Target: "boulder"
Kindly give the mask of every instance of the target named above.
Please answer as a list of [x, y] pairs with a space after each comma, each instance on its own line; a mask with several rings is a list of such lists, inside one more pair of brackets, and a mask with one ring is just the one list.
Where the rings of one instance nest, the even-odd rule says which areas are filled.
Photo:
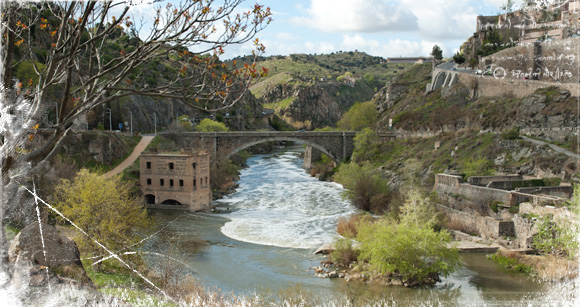
[[[44, 240], [44, 246], [41, 237], [38, 223], [31, 223], [19, 232], [13, 240], [9, 248], [8, 254], [10, 263], [30, 263], [35, 267], [47, 267], [53, 272], [63, 277], [67, 277], [85, 283], [92, 284], [84, 269], [80, 260], [80, 254], [74, 241], [60, 235], [58, 231], [54, 226], [42, 223], [42, 237]], [[32, 277], [37, 274], [31, 274]], [[41, 274], [40, 277], [44, 278]]]
[[[9, 256], [10, 262], [14, 262], [26, 260], [30, 260], [33, 264], [37, 264], [49, 267], [55, 267], [61, 265], [82, 265], [80, 259], [80, 254], [75, 243], [71, 240], [59, 234], [58, 230], [54, 226], [42, 223], [42, 236], [41, 238], [39, 223], [31, 223], [19, 232], [14, 239], [9, 249]], [[42, 237], [45, 240], [43, 246]]]

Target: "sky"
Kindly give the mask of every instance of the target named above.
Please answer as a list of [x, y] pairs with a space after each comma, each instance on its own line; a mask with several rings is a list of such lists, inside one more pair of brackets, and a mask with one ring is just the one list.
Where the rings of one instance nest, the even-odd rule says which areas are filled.
[[[429, 56], [434, 45], [440, 46], [445, 57], [451, 57], [467, 39], [475, 32], [477, 15], [495, 15], [501, 12], [500, 7], [508, 0], [293, 0], [257, 0], [260, 5], [271, 8], [273, 21], [257, 36], [266, 47], [266, 56], [279, 55], [286, 55], [298, 53], [317, 54], [341, 51], [362, 51], [374, 56], [388, 57], [411, 56]], [[226, 59], [251, 53], [253, 44], [229, 46], [222, 58]], [[246, 0], [239, 9], [251, 8], [256, 0], [250, 0]], [[515, 0], [515, 9], [520, 6], [522, 0]], [[144, 7], [143, 11], [150, 11]]]

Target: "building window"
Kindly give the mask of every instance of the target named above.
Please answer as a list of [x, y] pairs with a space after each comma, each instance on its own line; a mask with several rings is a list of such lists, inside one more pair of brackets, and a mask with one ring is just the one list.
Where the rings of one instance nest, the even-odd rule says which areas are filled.
[[179, 186], [182, 187], [184, 186], [184, 181], [183, 180], [179, 180]]
[[193, 179], [193, 187], [196, 188], [196, 179]]
[[193, 163], [192, 166], [193, 170], [196, 170], [197, 163]]
[[151, 162], [146, 162], [146, 167], [147, 169], [151, 169]]
[[160, 179], [160, 185], [163, 186], [164, 186], [164, 179]]
[[169, 183], [172, 188], [174, 185], [174, 180], [172, 179], [170, 179]]
[[147, 185], [151, 185], [152, 183], [152, 181], [149, 177], [147, 180]]
[[169, 169], [173, 170], [174, 168], [174, 163], [169, 163]]

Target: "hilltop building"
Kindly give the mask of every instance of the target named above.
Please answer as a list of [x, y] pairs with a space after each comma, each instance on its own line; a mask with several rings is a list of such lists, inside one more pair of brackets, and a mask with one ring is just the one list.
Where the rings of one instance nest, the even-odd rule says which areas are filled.
[[169, 205], [186, 206], [191, 211], [206, 211], [211, 209], [211, 203], [212, 197], [210, 185], [210, 156], [208, 152], [204, 150], [200, 150], [195, 152], [191, 150], [185, 150], [175, 153], [158, 153], [156, 149], [142, 153], [140, 157], [140, 185], [146, 201], [151, 208], [160, 205]]
[[431, 57], [389, 57], [391, 58], [387, 58], [386, 62], [389, 63], [409, 63], [420, 64], [433, 62], [433, 58]]

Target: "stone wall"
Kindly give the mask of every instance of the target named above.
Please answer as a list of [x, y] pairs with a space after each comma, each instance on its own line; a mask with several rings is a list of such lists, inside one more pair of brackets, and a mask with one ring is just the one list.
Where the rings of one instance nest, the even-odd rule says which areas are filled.
[[450, 207], [468, 212], [483, 214], [488, 211], [492, 202], [498, 202], [505, 206], [516, 206], [523, 202], [530, 202], [536, 204], [551, 204], [564, 202], [562, 198], [539, 195], [535, 195], [521, 192], [504, 190], [467, 184], [458, 176], [443, 174], [436, 174], [434, 189], [438, 194], [440, 198], [446, 202]]
[[580, 97], [580, 88], [577, 83], [560, 83], [531, 80], [507, 79], [497, 79], [492, 76], [485, 76], [461, 73], [459, 75], [459, 82], [469, 89], [472, 97], [503, 97], [524, 98], [532, 95], [539, 89], [554, 86], [567, 90], [575, 97]]
[[510, 190], [515, 190], [516, 187], [530, 187], [539, 186], [544, 184], [543, 181], [537, 179], [534, 179], [530, 180], [525, 180], [503, 181], [493, 181], [487, 184], [486, 187], [505, 190], [512, 191]]
[[523, 179], [522, 175], [505, 175], [503, 176], [474, 176], [470, 177], [467, 179], [469, 184], [480, 186], [486, 186], [490, 183], [494, 181], [514, 181], [521, 180]]
[[563, 198], [571, 198], [573, 193], [573, 186], [546, 186], [544, 187], [534, 187], [520, 188], [516, 188], [516, 191], [524, 193], [533, 194], [541, 194], [553, 196]]
[[454, 209], [444, 205], [436, 205], [445, 215], [447, 223], [455, 225], [461, 225], [460, 228], [463, 228], [464, 232], [467, 232], [471, 234], [476, 234], [485, 239], [497, 239], [501, 237], [500, 230], [505, 228], [505, 221], [491, 217], [472, 214], [459, 210]]
[[[577, 58], [576, 51], [580, 49], [580, 37], [544, 42], [538, 45], [530, 44], [525, 44], [505, 49], [482, 59], [481, 63], [491, 63], [493, 72], [498, 68], [506, 72], [506, 78], [511, 79], [523, 79], [527, 77], [530, 79], [556, 82], [570, 82], [577, 83], [579, 79], [577, 64]], [[486, 67], [480, 67], [482, 70]]]

